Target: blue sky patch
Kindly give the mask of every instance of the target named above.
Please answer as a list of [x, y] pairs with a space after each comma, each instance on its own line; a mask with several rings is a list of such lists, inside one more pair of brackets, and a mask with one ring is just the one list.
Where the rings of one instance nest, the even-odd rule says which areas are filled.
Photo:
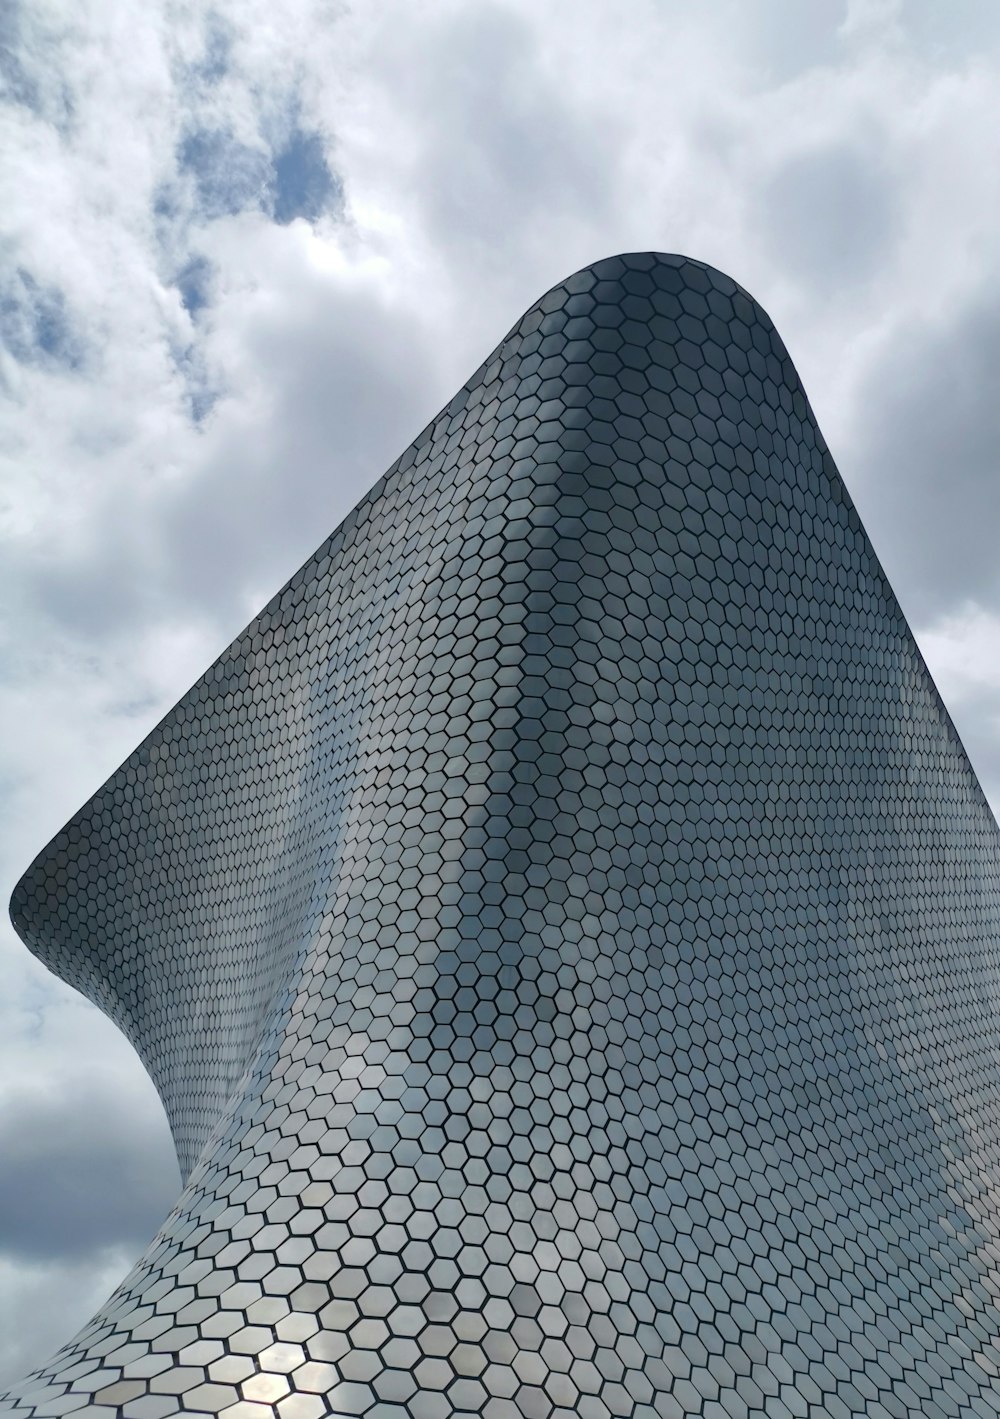
[[180, 294], [183, 306], [192, 317], [210, 304], [210, 286], [213, 270], [211, 263], [204, 256], [193, 256], [175, 278], [175, 284]]
[[205, 32], [205, 47], [203, 56], [194, 68], [194, 72], [199, 79], [208, 84], [218, 83], [225, 75], [229, 67], [232, 45], [231, 33], [218, 15], [211, 15], [206, 19]]
[[272, 165], [267, 153], [239, 142], [232, 134], [223, 130], [200, 129], [189, 134], [182, 142], [178, 151], [179, 168], [193, 177], [200, 206], [207, 219], [236, 214], [249, 208], [266, 206]]
[[83, 362], [84, 352], [82, 340], [73, 329], [64, 295], [57, 287], [41, 285], [25, 268], [18, 268], [0, 290], [0, 342], [16, 360], [25, 364], [61, 365], [72, 370], [78, 370]]
[[327, 163], [322, 138], [317, 132], [295, 128], [272, 153], [244, 144], [225, 130], [196, 129], [183, 140], [178, 150], [179, 169], [193, 178], [201, 214], [208, 220], [257, 208], [283, 226], [300, 217], [313, 222], [326, 212], [343, 207], [342, 185]]
[[332, 174], [326, 161], [323, 142], [319, 134], [296, 129], [274, 158], [274, 220], [280, 224], [287, 224], [299, 217], [313, 222], [326, 211], [342, 205], [342, 188], [338, 179]]

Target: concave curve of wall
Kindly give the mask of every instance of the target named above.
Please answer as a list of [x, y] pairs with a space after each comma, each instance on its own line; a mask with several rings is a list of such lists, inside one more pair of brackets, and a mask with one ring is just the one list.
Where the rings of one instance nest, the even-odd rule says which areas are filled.
[[634, 253], [580, 271], [544, 296], [332, 536], [34, 863], [15, 891], [11, 916], [30, 949], [113, 1017], [136, 1046], [165, 1102], [187, 1185], [139, 1265], [85, 1330], [1, 1403], [6, 1413], [161, 1419], [177, 1414], [519, 1419], [999, 1413], [998, 830], [767, 315], [729, 278], [685, 258]]

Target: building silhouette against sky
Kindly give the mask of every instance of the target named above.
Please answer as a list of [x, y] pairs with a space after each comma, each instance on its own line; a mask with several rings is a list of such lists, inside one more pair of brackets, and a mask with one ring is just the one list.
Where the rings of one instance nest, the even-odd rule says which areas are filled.
[[36, 860], [14, 892], [13, 920], [31, 951], [110, 1014], [135, 1045], [166, 1106], [186, 1182], [181, 1198], [143, 1258], [85, 1330], [0, 1405], [11, 1414], [403, 1419], [703, 1419], [1000, 1414], [1000, 1125], [998, 829], [768, 317], [730, 278], [684, 258], [636, 254], [596, 263], [546, 294], [318, 551]]

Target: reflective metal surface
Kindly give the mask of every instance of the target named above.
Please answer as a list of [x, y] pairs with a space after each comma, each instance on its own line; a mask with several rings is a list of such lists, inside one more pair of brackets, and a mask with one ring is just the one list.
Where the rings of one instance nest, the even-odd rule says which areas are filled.
[[15, 891], [13, 919], [30, 948], [122, 1025], [161, 1090], [186, 1178], [185, 1192], [146, 1255], [84, 1332], [4, 1401], [18, 1415], [168, 1416], [555, 1419], [994, 1415], [1000, 1412], [1000, 1123], [998, 830], [767, 316], [731, 279], [683, 258], [636, 255], [599, 262], [545, 295], [345, 522], [36, 861]]

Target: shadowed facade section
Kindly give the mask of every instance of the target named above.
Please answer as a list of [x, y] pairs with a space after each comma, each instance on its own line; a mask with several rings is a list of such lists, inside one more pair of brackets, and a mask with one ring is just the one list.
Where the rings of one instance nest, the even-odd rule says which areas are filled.
[[646, 1419], [1000, 1414], [1000, 1119], [998, 830], [768, 317], [723, 274], [679, 257], [638, 254], [597, 263], [548, 292], [298, 574], [39, 857], [16, 888], [11, 915], [27, 946], [122, 1026], [158, 1086], [176, 1141], [186, 1189], [142, 1260], [87, 1328], [2, 1402], [10, 1414], [320, 1419], [325, 1413], [386, 1419]]

